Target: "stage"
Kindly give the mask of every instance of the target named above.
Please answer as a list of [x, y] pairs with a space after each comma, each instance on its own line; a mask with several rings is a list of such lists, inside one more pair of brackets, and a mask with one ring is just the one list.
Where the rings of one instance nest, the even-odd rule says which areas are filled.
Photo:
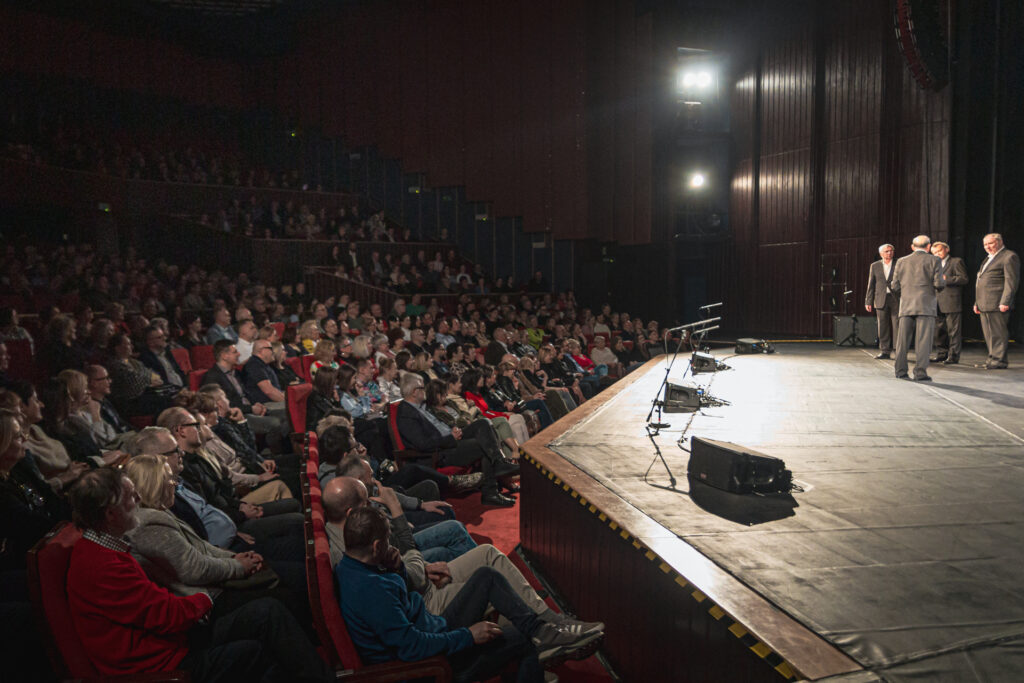
[[[633, 680], [706, 680], [757, 675], [757, 662], [741, 662], [713, 632], [717, 624], [754, 653], [765, 671], [775, 677], [886, 680], [1015, 680], [1024, 668], [1024, 589], [1019, 581], [1024, 560], [1024, 370], [1019, 355], [1010, 357], [1010, 370], [988, 371], [969, 366], [984, 359], [982, 349], [968, 349], [957, 366], [931, 365], [932, 383], [895, 380], [892, 362], [872, 359], [875, 350], [837, 348], [829, 344], [791, 343], [770, 355], [714, 354], [733, 369], [691, 377], [682, 356], [669, 377], [675, 383], [695, 382], [731, 405], [663, 416], [671, 425], [656, 440], [679, 485], [672, 491], [666, 470], [656, 457], [643, 425], [664, 372], [664, 359], [653, 360], [530, 442], [526, 449], [534, 471], [524, 476], [522, 546], [559, 589], [586, 603], [585, 614], [609, 621], [608, 656]], [[676, 444], [695, 435], [734, 443], [784, 459], [801, 489], [785, 496], [737, 496], [687, 482], [688, 454]], [[624, 645], [647, 620], [659, 621], [656, 604], [677, 600], [663, 626], [675, 633], [667, 647], [694, 651], [679, 659], [681, 667], [718, 647], [732, 663], [699, 665], [697, 672], [631, 669], [638, 645]], [[627, 552], [614, 546], [593, 547], [605, 526], [672, 581], [649, 585], [656, 594], [648, 617], [631, 618], [629, 604], [641, 611], [647, 586], [626, 585], [642, 568], [603, 567], [593, 554]], [[558, 503], [530, 499], [560, 491], [594, 519], [593, 529]], [[628, 604], [605, 616], [590, 592], [629, 594]], [[628, 633], [614, 634], [615, 614], [632, 623]], [[644, 659], [660, 656], [653, 643], [641, 655]], [[711, 616], [694, 632], [694, 615]], [[692, 613], [681, 626], [682, 609]]]

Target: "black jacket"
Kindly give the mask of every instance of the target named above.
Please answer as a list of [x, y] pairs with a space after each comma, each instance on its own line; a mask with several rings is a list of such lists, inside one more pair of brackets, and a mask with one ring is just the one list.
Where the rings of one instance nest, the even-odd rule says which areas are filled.
[[[139, 354], [139, 361], [148, 368], [152, 370], [160, 376], [164, 384], [170, 384], [167, 373], [164, 367], [157, 356], [152, 350], [146, 349]], [[188, 378], [176, 361], [168, 346], [164, 351], [165, 356], [172, 368], [177, 374], [181, 384], [184, 388], [188, 388]]]
[[306, 431], [314, 431], [318, 422], [324, 417], [334, 410], [338, 410], [342, 407], [333, 401], [314, 390], [308, 396], [306, 404]]
[[251, 474], [261, 474], [265, 471], [262, 466], [264, 459], [258, 453], [255, 438], [247, 422], [236, 423], [224, 418], [220, 418], [212, 431], [222, 440], [235, 451], [239, 459], [245, 467], [246, 471]]
[[201, 456], [197, 453], [185, 453], [182, 480], [187, 487], [202, 497], [209, 503], [222, 510], [238, 525], [248, 519], [240, 509], [241, 500], [236, 496], [231, 480], [215, 469]]
[[[203, 377], [201, 381], [201, 385], [215, 383], [223, 389], [231, 406], [241, 409], [243, 413], [248, 414], [252, 412], [252, 407], [250, 402], [236, 388], [221, 368], [215, 364]], [[235, 379], [239, 381], [239, 386], [244, 386], [236, 370], [232, 369]]]
[[458, 442], [451, 434], [443, 436], [434, 425], [429, 422], [414, 406], [403, 400], [397, 407], [397, 426], [399, 434], [406, 447], [422, 452], [426, 452], [457, 447]]

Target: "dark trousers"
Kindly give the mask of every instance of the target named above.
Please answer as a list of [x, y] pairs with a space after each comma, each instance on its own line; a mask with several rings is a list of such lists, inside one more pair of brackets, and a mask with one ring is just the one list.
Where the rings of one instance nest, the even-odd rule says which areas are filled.
[[1010, 312], [1005, 313], [997, 311], [981, 311], [980, 320], [988, 351], [988, 363], [1008, 365], [1008, 343], [1009, 339], [1008, 324], [1010, 316]]
[[406, 463], [397, 471], [385, 478], [379, 477], [389, 487], [398, 487], [407, 490], [419, 483], [425, 481], [431, 481], [436, 484], [441, 498], [445, 498], [450, 482], [447, 476], [429, 467], [413, 463]]
[[945, 357], [958, 360], [962, 349], [962, 316], [961, 312], [951, 313], [945, 313], [939, 312], [936, 318], [936, 324], [934, 346], [938, 358]]
[[207, 683], [245, 681], [331, 681], [327, 668], [294, 618], [280, 602], [271, 598], [261, 598], [252, 601], [216, 619], [208, 626], [195, 626], [189, 634], [190, 648], [180, 667], [191, 673], [193, 679]]
[[237, 537], [230, 548], [235, 552], [255, 551], [263, 556], [280, 577], [283, 585], [295, 595], [302, 596], [306, 594], [306, 580], [303, 526], [305, 517], [300, 513], [291, 513], [248, 520], [239, 526], [239, 531], [252, 535], [256, 541], [254, 545], [249, 545]]
[[531, 636], [542, 623], [537, 616], [514, 592], [506, 579], [492, 567], [481, 567], [475, 571], [442, 614], [451, 629], [470, 626], [482, 620], [489, 604], [513, 624], [515, 628], [504, 628], [502, 636], [482, 645], [477, 645], [449, 657], [456, 682], [485, 680], [498, 674], [511, 662], [519, 660], [517, 680], [521, 683], [543, 681], [543, 674]]
[[525, 402], [526, 408], [536, 412], [542, 430], [554, 423], [553, 417], [544, 400], [540, 399], [532, 399]]
[[898, 316], [899, 304], [899, 299], [893, 294], [889, 293], [886, 296], [885, 308], [875, 308], [877, 322], [879, 345], [879, 350], [883, 353], [892, 353], [894, 349], [894, 338], [899, 326]]

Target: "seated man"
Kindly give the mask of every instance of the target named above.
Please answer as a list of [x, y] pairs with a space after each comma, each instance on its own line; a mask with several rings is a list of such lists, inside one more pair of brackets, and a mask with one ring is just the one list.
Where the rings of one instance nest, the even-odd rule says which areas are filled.
[[481, 487], [481, 501], [484, 505], [511, 506], [515, 504], [515, 499], [501, 494], [498, 488], [497, 478], [519, 473], [518, 465], [506, 462], [499, 449], [484, 449], [476, 439], [462, 438], [462, 431], [456, 427], [445, 434], [447, 427], [424, 408], [425, 394], [423, 377], [410, 372], [401, 379], [402, 400], [397, 409], [397, 428], [402, 440], [411, 448], [426, 453], [440, 449], [440, 464], [451, 465], [470, 465], [480, 460], [483, 476]]
[[[441, 614], [477, 569], [484, 566], [491, 567], [503, 576], [520, 599], [544, 621], [578, 628], [579, 632], [603, 631], [604, 623], [577, 621], [550, 609], [506, 555], [490, 544], [480, 545], [448, 562], [426, 562], [422, 553], [414, 548], [402, 551], [402, 544], [396, 538], [394, 519], [392, 519], [392, 545], [399, 549], [405, 569], [408, 588], [423, 595], [427, 610], [434, 614]], [[369, 504], [367, 489], [359, 480], [348, 477], [340, 477], [323, 489], [323, 504], [332, 565], [336, 565], [341, 559], [345, 550], [343, 533], [346, 519], [352, 510]]]
[[259, 402], [252, 402], [245, 393], [241, 380], [235, 367], [239, 361], [239, 352], [232, 341], [221, 339], [213, 345], [214, 364], [202, 378], [201, 384], [218, 384], [224, 391], [231, 406], [241, 410], [254, 434], [266, 436], [268, 446], [275, 452], [283, 452], [290, 448], [290, 442], [288, 436], [290, 432], [290, 423], [283, 405], [270, 407]]
[[[370, 464], [356, 453], [345, 457], [336, 469], [337, 476], [358, 478], [375, 497], [381, 499], [377, 507], [388, 508], [382, 498], [392, 496], [397, 503], [396, 511], [384, 510], [392, 517], [402, 516], [410, 525], [418, 547], [424, 550], [431, 549], [431, 553], [438, 555], [435, 559], [450, 559], [475, 546], [462, 524], [455, 520], [454, 511], [448, 502], [437, 500], [436, 487], [433, 482], [425, 481], [412, 488], [409, 493], [415, 493], [417, 489], [433, 488], [435, 494], [432, 499], [406, 494], [385, 486], [375, 479]], [[451, 554], [432, 550], [437, 546], [453, 548]], [[450, 529], [451, 524], [457, 525], [458, 530]]]
[[194, 680], [268, 680], [295, 681], [327, 681], [333, 678], [293, 617], [281, 603], [269, 598], [256, 599], [206, 626], [200, 623], [213, 609], [213, 600], [205, 591], [188, 596], [177, 596], [151, 582], [131, 553], [123, 535], [136, 526], [135, 514], [138, 498], [133, 485], [118, 469], [102, 468], [82, 475], [70, 493], [74, 522], [84, 533], [73, 549], [67, 578], [68, 600], [73, 625], [93, 666], [103, 675], [168, 671], [180, 668], [190, 672]]
[[167, 336], [162, 328], [156, 325], [150, 324], [143, 331], [143, 337], [147, 348], [142, 351], [139, 356], [139, 361], [159, 376], [164, 384], [180, 388], [187, 387], [188, 383], [186, 375], [174, 358], [168, 346]]
[[[398, 551], [389, 544], [389, 525], [383, 513], [371, 507], [363, 506], [350, 511], [344, 527], [345, 553], [335, 570], [340, 592], [340, 606], [352, 639], [364, 660], [374, 663], [393, 660], [414, 661], [440, 654], [447, 654], [457, 681], [484, 680], [498, 674], [510, 663], [519, 661], [518, 681], [542, 681], [543, 674], [538, 656], [538, 649], [552, 661], [597, 645], [601, 631], [584, 632], [542, 621], [516, 594], [502, 575], [490, 567], [481, 567], [474, 572], [440, 616], [426, 611], [421, 595], [407, 591], [404, 568]], [[513, 626], [505, 628], [481, 619], [492, 604]]]

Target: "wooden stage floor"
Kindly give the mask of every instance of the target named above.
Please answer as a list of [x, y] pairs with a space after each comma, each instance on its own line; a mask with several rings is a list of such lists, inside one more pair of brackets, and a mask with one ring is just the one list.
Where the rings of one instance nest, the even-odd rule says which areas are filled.
[[[610, 398], [582, 407], [583, 418], [568, 417], [530, 443], [529, 453], [542, 468], [589, 491], [588, 501], [620, 518], [623, 529], [645, 517], [684, 543], [673, 551], [656, 532], [630, 531], [665, 558], [678, 552], [672, 567], [699, 589], [702, 575], [712, 584], [705, 591], [732, 616], [789, 661], [797, 661], [806, 642], [815, 652], [796, 674], [809, 677], [836, 675], [853, 680], [1004, 680], [1008, 672], [1024, 672], [1024, 450], [1024, 357], [1012, 355], [1010, 370], [987, 371], [969, 366], [984, 354], [969, 348], [959, 366], [931, 366], [932, 383], [895, 380], [891, 361], [873, 360], [873, 350], [836, 348], [829, 344], [781, 343], [776, 354], [735, 356], [718, 350], [715, 355], [734, 369], [684, 378], [687, 362], [681, 355], [669, 379], [674, 382], [694, 382], [732, 405], [708, 408], [697, 414], [666, 414], [657, 442], [678, 483], [677, 492], [656, 487], [670, 482], [659, 460], [643, 478], [656, 453], [643, 428], [651, 400], [664, 375], [664, 361], [654, 360], [628, 377]], [[688, 455], [676, 441], [696, 435], [739, 444], [783, 459], [804, 491], [777, 497], [735, 496], [705, 489], [691, 498], [686, 473]], [[823, 642], [773, 633], [772, 618], [805, 627]], [[762, 602], [781, 613], [766, 620]], [[743, 614], [750, 604], [759, 615]], [[832, 645], [836, 655], [821, 655]], [[749, 603], [738, 594], [749, 590]]]

